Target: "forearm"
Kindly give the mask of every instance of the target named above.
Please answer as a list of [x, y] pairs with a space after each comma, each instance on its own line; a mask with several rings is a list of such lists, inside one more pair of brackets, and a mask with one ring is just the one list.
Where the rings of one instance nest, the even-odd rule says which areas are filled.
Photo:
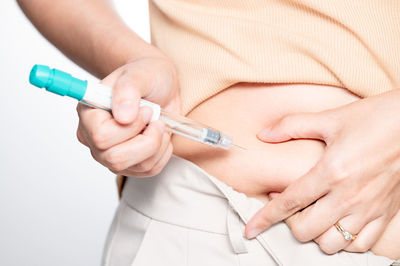
[[128, 61], [147, 56], [162, 56], [160, 51], [143, 40], [127, 27], [116, 12], [110, 1], [104, 0], [72, 0], [64, 1], [42, 0], [16, 0], [26, 15], [43, 35], [68, 57], [99, 78], [103, 78], [115, 69]]

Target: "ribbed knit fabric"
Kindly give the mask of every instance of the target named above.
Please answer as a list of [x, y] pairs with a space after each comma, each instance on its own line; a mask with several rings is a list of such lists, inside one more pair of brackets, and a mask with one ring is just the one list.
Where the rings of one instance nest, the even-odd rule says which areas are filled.
[[400, 87], [400, 0], [228, 0], [149, 0], [152, 43], [161, 49], [176, 65], [179, 75], [183, 113], [186, 114], [198, 104], [226, 88], [238, 82], [277, 83], [302, 83], [331, 85], [343, 87], [362, 97], [367, 97]]

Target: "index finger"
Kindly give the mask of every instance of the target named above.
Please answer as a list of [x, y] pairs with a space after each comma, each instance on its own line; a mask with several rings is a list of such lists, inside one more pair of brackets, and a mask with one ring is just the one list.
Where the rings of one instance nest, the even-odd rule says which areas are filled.
[[99, 150], [106, 150], [116, 145], [126, 141], [134, 137], [144, 129], [149, 122], [152, 116], [152, 110], [148, 107], [141, 107], [137, 118], [131, 123], [127, 125], [121, 125], [113, 119], [110, 113], [103, 110], [96, 109], [92, 109], [82, 106], [84, 107], [78, 107], [78, 112], [80, 119], [80, 127], [85, 133], [87, 137], [86, 139], [90, 145], [91, 148], [95, 148]]
[[277, 196], [268, 203], [252, 217], [246, 226], [246, 236], [250, 239], [255, 237], [259, 234], [267, 229], [274, 224], [283, 220], [300, 210], [310, 205], [328, 192], [329, 187], [323, 175], [323, 171], [321, 169], [321, 165], [319, 162], [318, 164], [308, 171], [308, 172], [286, 188], [281, 194]]
[[112, 119], [112, 117], [111, 113], [106, 111], [89, 106], [81, 102], [78, 102], [76, 109], [78, 116], [80, 120], [88, 120], [92, 121], [96, 124], [99, 124], [104, 122], [105, 121]]

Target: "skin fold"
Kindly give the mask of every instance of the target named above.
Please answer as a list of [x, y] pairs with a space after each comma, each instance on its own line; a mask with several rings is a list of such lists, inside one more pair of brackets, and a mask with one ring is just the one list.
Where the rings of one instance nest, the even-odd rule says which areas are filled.
[[[336, 108], [315, 113], [304, 113], [288, 115], [273, 125], [263, 130], [258, 136], [263, 141], [278, 143], [294, 139], [316, 139], [326, 142], [325, 152], [318, 162], [306, 173], [286, 188], [284, 192], [274, 198], [249, 221], [246, 230], [248, 237], [253, 237], [273, 224], [296, 213], [294, 217], [288, 219], [290, 228], [301, 242], [315, 239], [327, 253], [334, 253], [342, 249], [350, 251], [365, 251], [373, 247], [375, 241], [381, 238], [387, 225], [395, 221], [400, 207], [400, 181], [399, 174], [400, 168], [399, 149], [396, 144], [400, 134], [399, 122], [396, 114], [400, 109], [400, 90], [396, 89], [382, 94], [370, 97]], [[336, 240], [332, 235], [337, 232], [330, 226], [338, 221], [350, 231], [359, 235], [354, 241]], [[399, 247], [397, 229], [396, 225], [390, 237], [394, 237], [394, 241], [389, 243], [387, 250]], [[399, 248], [391, 253], [385, 253], [388, 257], [399, 258]]]
[[[279, 142], [266, 142], [256, 135], [271, 126], [282, 124], [282, 119], [291, 115], [294, 117], [309, 113], [318, 113], [359, 102], [360, 98], [343, 89], [329, 86], [302, 84], [282, 84], [276, 85], [240, 83], [226, 90], [197, 106], [187, 117], [204, 123], [232, 136], [235, 142], [248, 150], [233, 148], [228, 151], [214, 149], [173, 135], [174, 153], [196, 163], [208, 172], [239, 191], [268, 203], [272, 194], [274, 198], [312, 169], [323, 157], [327, 149], [325, 142], [315, 138], [297, 138]], [[373, 196], [385, 192], [384, 183], [375, 181], [362, 193], [358, 193], [358, 188], [351, 194], [356, 195], [360, 194], [363, 198], [358, 207], [362, 216], [375, 215], [379, 212], [395, 211], [392, 216], [385, 216], [370, 224], [363, 230], [356, 228], [362, 219], [354, 219], [349, 215], [340, 221], [344, 228], [353, 233], [360, 233], [357, 241], [349, 242], [332, 226], [337, 220], [332, 211], [339, 208], [343, 203], [333, 201], [333, 205], [325, 207], [321, 216], [311, 208], [279, 218], [275, 222], [285, 219], [297, 239], [303, 242], [315, 240], [324, 252], [332, 254], [342, 249], [353, 252], [363, 252], [370, 249], [377, 254], [394, 259], [399, 258], [400, 235], [399, 214], [393, 217], [398, 211], [396, 199], [391, 197], [394, 193], [386, 195], [387, 203], [383, 204], [382, 199]], [[265, 226], [265, 221], [275, 213], [281, 212], [291, 205], [281, 201], [259, 214], [258, 220], [253, 219], [247, 226]], [[306, 197], [323, 183], [319, 180], [314, 186], [308, 184], [300, 189], [294, 189], [295, 196], [293, 202], [302, 197]], [[345, 187], [352, 191], [355, 185], [350, 177]], [[299, 132], [310, 120], [305, 118], [299, 126], [295, 127]], [[347, 190], [340, 189], [338, 193], [340, 199], [344, 201]], [[348, 153], [356, 146], [347, 142], [348, 147], [343, 150]], [[371, 211], [378, 205], [385, 207]], [[391, 190], [400, 191], [395, 185]], [[328, 172], [326, 167], [321, 173]], [[333, 159], [327, 163], [336, 163]], [[314, 206], [320, 206], [318, 201]], [[319, 124], [313, 126], [319, 128]], [[282, 132], [276, 136], [282, 136]]]

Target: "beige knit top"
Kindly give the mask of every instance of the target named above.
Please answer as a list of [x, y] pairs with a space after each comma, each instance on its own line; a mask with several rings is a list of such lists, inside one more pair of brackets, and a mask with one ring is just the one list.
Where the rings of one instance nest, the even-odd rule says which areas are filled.
[[343, 87], [362, 97], [366, 97], [400, 87], [400, 0], [168, 0], [149, 0], [152, 43], [161, 49], [176, 65], [179, 75], [183, 113], [186, 114], [198, 104], [226, 88], [238, 82], [282, 83], [302, 83], [332, 85]]

